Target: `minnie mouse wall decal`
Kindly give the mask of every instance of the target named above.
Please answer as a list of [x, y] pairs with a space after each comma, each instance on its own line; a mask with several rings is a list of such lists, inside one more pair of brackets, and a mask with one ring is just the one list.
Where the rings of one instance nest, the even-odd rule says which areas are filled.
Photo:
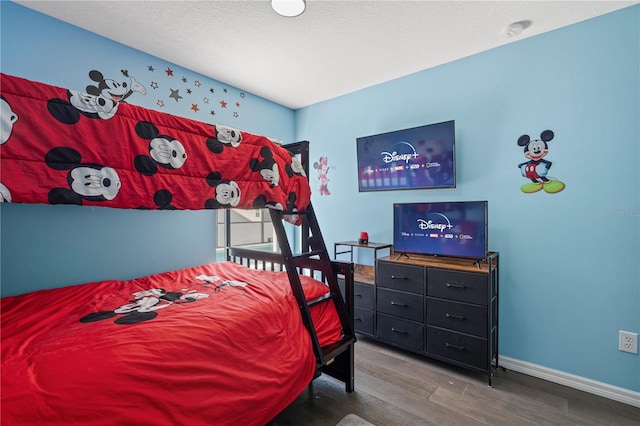
[[319, 191], [320, 195], [331, 195], [328, 186], [329, 179], [327, 175], [329, 170], [328, 161], [326, 156], [321, 156], [318, 162], [314, 162], [313, 166], [318, 172], [318, 179], [320, 182], [320, 186]]

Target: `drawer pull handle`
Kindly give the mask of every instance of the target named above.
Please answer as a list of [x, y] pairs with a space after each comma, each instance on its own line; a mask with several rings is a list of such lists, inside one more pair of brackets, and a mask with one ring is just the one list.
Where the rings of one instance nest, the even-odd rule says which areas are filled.
[[464, 289], [465, 287], [465, 286], [460, 284], [454, 283], [455, 284], [450, 283], [446, 283], [446, 287], [460, 289]]
[[391, 279], [396, 280], [396, 279], [399, 280], [405, 280], [408, 278], [406, 277], [392, 275], [391, 278]]
[[408, 332], [403, 330], [401, 330], [397, 329], [393, 327], [392, 326], [391, 331], [394, 332], [401, 334], [408, 334]]
[[446, 342], [445, 345], [447, 348], [456, 349], [454, 350], [464, 351], [465, 348], [462, 346], [453, 345]]
[[360, 294], [354, 294], [354, 297], [362, 297], [362, 295]]
[[408, 305], [400, 303], [392, 301], [391, 300], [390, 304], [396, 306], [406, 307]]
[[448, 318], [459, 320], [463, 320], [466, 318], [463, 316], [457, 315], [446, 313], [445, 312], [445, 316]]
[[358, 317], [354, 317], [354, 321], [362, 321], [362, 319]]

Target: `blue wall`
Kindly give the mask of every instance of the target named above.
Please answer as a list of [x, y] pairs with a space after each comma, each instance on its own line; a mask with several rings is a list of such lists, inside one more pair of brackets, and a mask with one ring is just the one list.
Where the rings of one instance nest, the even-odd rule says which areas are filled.
[[[298, 138], [311, 140], [312, 158], [328, 157], [330, 196], [314, 196], [313, 203], [328, 243], [357, 239], [360, 231], [367, 231], [372, 242], [392, 242], [392, 202], [489, 200], [489, 249], [500, 252], [500, 353], [505, 356], [640, 392], [640, 357], [618, 351], [618, 330], [640, 332], [640, 172], [640, 87], [640, 5], [401, 78], [295, 111]], [[457, 188], [451, 189], [358, 193], [355, 145], [357, 137], [454, 119], [456, 123]], [[554, 162], [549, 174], [566, 183], [566, 190], [556, 194], [520, 192], [525, 181], [516, 165], [527, 161], [516, 140], [525, 133], [537, 138], [545, 128], [556, 132], [546, 159]], [[360, 253], [362, 263], [372, 260]], [[318, 177], [312, 169], [311, 182]]]
[[[5, 296], [39, 289], [106, 279], [122, 279], [207, 263], [215, 260], [216, 234], [216, 213], [211, 211], [135, 211], [60, 205], [31, 205], [2, 203], [0, 208], [1, 228], [1, 294]], [[131, 78], [145, 87], [146, 94], [136, 90], [125, 100], [130, 103], [214, 124], [221, 124], [291, 142], [294, 134], [294, 112], [290, 109], [217, 81], [10, 2], [1, 1], [1, 72], [57, 86], [85, 91], [87, 86], [97, 84], [89, 76], [90, 70], [98, 70], [107, 78], [131, 85]], [[175, 90], [181, 98], [169, 97]], [[120, 71], [127, 70], [128, 77]]]
[[[640, 391], [640, 357], [617, 351], [617, 330], [640, 331], [640, 177], [637, 165], [640, 161], [640, 5], [505, 46], [296, 111], [269, 102], [223, 84], [22, 7], [2, 1], [2, 72], [78, 90], [89, 84], [88, 71], [95, 68], [114, 80], [122, 68], [143, 82], [150, 64], [156, 72], [171, 67], [177, 77], [205, 82], [242, 103], [239, 108], [216, 109], [215, 117], [193, 116], [190, 103], [164, 103], [163, 111], [272, 136], [283, 140], [306, 139], [312, 141], [312, 159], [328, 157], [331, 196], [319, 196], [316, 170], [311, 171], [314, 204], [327, 242], [357, 239], [360, 231], [367, 231], [371, 241], [391, 242], [391, 203], [408, 201], [489, 200], [490, 249], [501, 252], [500, 351], [505, 356], [634, 391]], [[214, 258], [215, 222], [212, 212], [138, 212], [64, 206], [1, 205], [2, 289], [5, 294], [96, 279], [129, 277], [207, 262]], [[452, 119], [456, 120], [458, 184], [456, 189], [358, 193], [355, 160], [356, 137]], [[519, 188], [524, 182], [516, 166], [525, 160], [516, 138], [525, 133], [535, 136], [547, 128], [555, 132], [548, 159], [553, 161], [552, 175], [566, 183], [566, 189], [558, 194], [523, 194]], [[155, 109], [158, 98], [149, 87], [147, 95], [133, 94], [128, 101]]]

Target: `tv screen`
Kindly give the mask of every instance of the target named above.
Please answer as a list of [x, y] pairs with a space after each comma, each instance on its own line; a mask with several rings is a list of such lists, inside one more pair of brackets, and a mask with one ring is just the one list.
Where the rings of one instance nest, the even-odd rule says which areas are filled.
[[391, 190], [443, 188], [455, 188], [455, 121], [438, 123], [370, 136], [357, 138], [356, 142], [359, 192]]
[[394, 251], [398, 253], [458, 257], [477, 259], [485, 259], [488, 251], [488, 201], [466, 201], [464, 202], [427, 202], [394, 204], [393, 211], [394, 232], [393, 237]]

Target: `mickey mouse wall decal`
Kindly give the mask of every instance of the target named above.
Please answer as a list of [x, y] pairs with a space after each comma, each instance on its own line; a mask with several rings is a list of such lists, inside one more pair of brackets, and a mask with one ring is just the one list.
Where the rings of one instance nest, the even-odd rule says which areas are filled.
[[[146, 95], [146, 89], [132, 77], [130, 77], [130, 83], [117, 81], [113, 79], [105, 79], [102, 73], [96, 70], [90, 70], [89, 75], [90, 79], [97, 83], [97, 85], [88, 85], [86, 88], [87, 93], [95, 96], [99, 96], [118, 102], [122, 102], [135, 92], [141, 93], [142, 95]], [[128, 73], [123, 72], [124, 76], [129, 76]]]
[[518, 146], [524, 147], [524, 156], [530, 160], [517, 165], [523, 176], [531, 181], [521, 186], [521, 191], [525, 193], [534, 193], [543, 190], [548, 193], [558, 193], [566, 187], [564, 183], [552, 177], [548, 176], [548, 172], [552, 165], [552, 162], [544, 159], [547, 155], [549, 150], [548, 144], [554, 137], [554, 132], [550, 130], [545, 130], [540, 135], [540, 139], [531, 140], [530, 136], [526, 134], [520, 136], [517, 142]]

